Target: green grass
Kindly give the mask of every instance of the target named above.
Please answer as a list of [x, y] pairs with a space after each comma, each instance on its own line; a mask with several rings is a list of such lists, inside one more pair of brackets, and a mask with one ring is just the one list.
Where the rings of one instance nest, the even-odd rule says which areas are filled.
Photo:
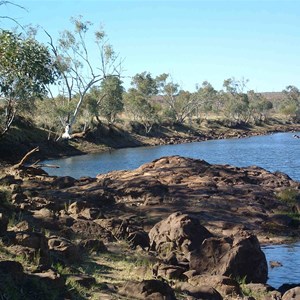
[[298, 202], [300, 202], [300, 193], [298, 190], [290, 188], [288, 188], [282, 191], [277, 194], [277, 198], [282, 201], [290, 205], [294, 205]]

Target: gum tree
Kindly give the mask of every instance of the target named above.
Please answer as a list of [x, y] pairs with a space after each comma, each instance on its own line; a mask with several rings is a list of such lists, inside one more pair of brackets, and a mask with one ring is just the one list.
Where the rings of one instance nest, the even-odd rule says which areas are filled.
[[1, 116], [0, 125], [0, 136], [4, 135], [10, 128], [18, 111], [23, 108], [30, 109], [32, 102], [35, 98], [41, 98], [46, 95], [47, 90], [46, 85], [54, 83], [57, 76], [51, 56], [47, 48], [32, 38], [24, 38], [20, 35], [6, 30], [0, 30], [0, 112]]
[[138, 120], [143, 126], [147, 135], [152, 129], [154, 124], [158, 121], [158, 106], [153, 102], [153, 98], [158, 94], [158, 82], [157, 78], [153, 78], [151, 74], [147, 72], [143, 72], [133, 76], [131, 84], [132, 86], [125, 95], [125, 106], [127, 111], [133, 116], [134, 120]]
[[288, 116], [291, 120], [296, 122], [300, 120], [300, 91], [296, 86], [288, 85], [283, 91], [284, 97], [283, 102], [281, 106], [281, 112]]
[[110, 76], [106, 78], [101, 82], [100, 88], [96, 87], [92, 88], [88, 96], [88, 104], [89, 110], [97, 119], [100, 124], [99, 116], [103, 116], [109, 124], [114, 124], [117, 114], [123, 110], [123, 97], [124, 89], [122, 85], [122, 81], [118, 77], [114, 76]]
[[163, 74], [158, 77], [159, 83], [164, 100], [164, 101], [167, 106], [167, 111], [175, 123], [179, 123], [180, 124], [184, 123], [187, 118], [190, 118], [195, 111], [197, 106], [197, 99], [194, 95], [187, 91], [181, 90], [179, 84], [173, 82], [171, 78], [168, 82], [169, 74]]
[[[99, 85], [105, 79], [111, 76], [120, 76], [121, 68], [121, 63], [117, 62], [118, 58], [112, 47], [108, 42], [107, 38], [103, 30], [94, 31], [93, 38], [89, 29], [93, 24], [88, 21], [84, 21], [80, 18], [72, 18], [71, 21], [74, 26], [73, 31], [66, 30], [61, 33], [56, 46], [50, 35], [46, 32], [49, 36], [51, 49], [58, 65], [58, 69], [61, 75], [61, 78], [58, 92], [60, 96], [64, 98], [69, 104], [75, 108], [60, 116], [60, 120], [64, 127], [64, 131], [63, 138], [71, 138], [72, 128], [82, 108], [86, 101], [88, 93], [93, 86]], [[97, 51], [97, 57], [92, 60], [91, 53], [96, 49]]]

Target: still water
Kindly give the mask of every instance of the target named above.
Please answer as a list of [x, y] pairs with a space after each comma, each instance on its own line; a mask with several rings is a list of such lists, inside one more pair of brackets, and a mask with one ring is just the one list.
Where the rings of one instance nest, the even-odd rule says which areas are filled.
[[[293, 138], [294, 133], [277, 133], [271, 135], [253, 137], [242, 139], [215, 140], [209, 141], [176, 145], [169, 145], [150, 147], [129, 148], [112, 151], [108, 153], [92, 154], [61, 159], [45, 161], [45, 163], [59, 165], [60, 169], [47, 169], [50, 175], [69, 176], [77, 178], [84, 176], [89, 176], [94, 177], [100, 173], [106, 173], [113, 170], [125, 170], [134, 169], [143, 164], [163, 156], [178, 155], [194, 158], [203, 159], [212, 164], [229, 164], [241, 167], [255, 165], [262, 167], [270, 171], [280, 171], [288, 174], [292, 179], [300, 181], [300, 139]], [[268, 262], [272, 260], [281, 262], [284, 266], [271, 269], [269, 267], [269, 284], [276, 288], [285, 283], [300, 283], [300, 242], [292, 245], [267, 246], [263, 248]]]
[[175, 145], [167, 145], [151, 147], [125, 148], [104, 153], [83, 155], [62, 159], [45, 161], [45, 163], [59, 165], [60, 169], [46, 169], [50, 175], [67, 176], [78, 178], [82, 176], [89, 176], [94, 177], [100, 173], [105, 173], [115, 170], [125, 170], [134, 169], [143, 164], [163, 156], [178, 155], [194, 158], [203, 159], [212, 164], [229, 164], [241, 167], [255, 165], [262, 167], [270, 171], [281, 171], [286, 173], [294, 179], [300, 181], [300, 139], [293, 138], [293, 133], [279, 133], [271, 135], [253, 137], [242, 139], [215, 140]]
[[300, 284], [300, 242], [292, 244], [286, 245], [276, 245], [264, 246], [263, 250], [266, 256], [268, 263], [271, 261], [279, 261], [282, 265], [281, 267], [269, 268], [269, 272], [268, 274], [269, 278], [268, 283], [275, 288], [279, 287], [284, 283], [293, 283]]

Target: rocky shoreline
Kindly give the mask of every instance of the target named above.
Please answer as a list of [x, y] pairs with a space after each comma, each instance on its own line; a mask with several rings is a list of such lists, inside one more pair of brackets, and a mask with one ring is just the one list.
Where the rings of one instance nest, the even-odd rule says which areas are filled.
[[[300, 239], [299, 220], [293, 216], [300, 213], [299, 201], [293, 198], [300, 189], [300, 184], [281, 172], [272, 173], [258, 167], [237, 168], [233, 166], [213, 165], [201, 160], [174, 156], [161, 158], [131, 171], [119, 171], [97, 176], [97, 178], [83, 177], [77, 180], [71, 177], [50, 177], [41, 169], [20, 167], [3, 169], [0, 181], [2, 202], [0, 224], [1, 246], [0, 277], [10, 279], [10, 285], [15, 286], [25, 281], [29, 287], [35, 282], [39, 283], [40, 289], [28, 290], [28, 300], [37, 297], [35, 293], [43, 294], [42, 299], [247, 299], [246, 290], [255, 299], [291, 299], [291, 293], [299, 294], [299, 287], [275, 289], [267, 285], [268, 263], [260, 248], [260, 243], [277, 243]], [[0, 290], [7, 294], [7, 282], [2, 280], [0, 284]]]

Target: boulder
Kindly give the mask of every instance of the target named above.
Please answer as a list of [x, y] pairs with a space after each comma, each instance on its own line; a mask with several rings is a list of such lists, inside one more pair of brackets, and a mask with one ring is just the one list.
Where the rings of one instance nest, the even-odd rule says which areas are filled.
[[52, 186], [57, 188], [64, 189], [62, 188], [67, 188], [73, 186], [75, 186], [74, 185], [76, 181], [73, 177], [67, 176], [62, 176], [64, 177], [59, 177], [55, 179], [52, 183]]
[[240, 287], [237, 281], [231, 278], [226, 276], [216, 275], [196, 275], [189, 278], [188, 281], [189, 284], [195, 287], [200, 286], [208, 286], [212, 287], [218, 291], [222, 296], [235, 295], [240, 295], [241, 293]]
[[23, 201], [27, 199], [26, 195], [22, 192], [15, 192], [17, 193], [13, 193], [11, 197], [11, 202], [14, 204], [19, 204], [23, 202]]
[[204, 240], [213, 236], [204, 226], [202, 226], [197, 218], [187, 214], [183, 214], [178, 212], [172, 214], [167, 218], [158, 223], [151, 229], [149, 233], [150, 243], [151, 250], [157, 251], [160, 256], [164, 257], [168, 256], [171, 252], [177, 252], [176, 256], [178, 261], [186, 259], [189, 260], [189, 256], [191, 251], [198, 249]]
[[89, 220], [93, 220], [98, 218], [102, 216], [102, 213], [100, 209], [95, 207], [91, 207], [91, 204], [86, 202], [87, 201], [78, 201], [74, 202], [69, 206], [67, 211], [69, 215], [75, 219], [81, 218]]
[[5, 274], [13, 274], [14, 277], [18, 276], [22, 276], [23, 272], [23, 268], [22, 264], [16, 261], [15, 261], [4, 260], [0, 261], [0, 273]]
[[257, 237], [247, 232], [241, 232], [239, 235], [233, 238], [220, 238], [212, 237], [205, 240], [199, 248], [191, 253], [190, 262], [190, 269], [193, 269], [200, 273], [204, 273], [228, 276], [235, 278], [246, 278], [247, 283], [253, 282], [254, 283], [266, 283], [268, 276], [268, 268], [266, 258], [260, 247]]
[[70, 241], [64, 238], [60, 237], [53, 236], [49, 238], [48, 243], [49, 249], [53, 255], [57, 257], [58, 259], [72, 263], [72, 262], [76, 262], [81, 259], [80, 254], [80, 248], [76, 245], [75, 245]]
[[49, 261], [49, 251], [46, 237], [42, 234], [37, 232], [23, 231], [18, 231], [16, 232], [10, 232], [7, 237], [10, 251], [16, 255], [19, 255], [26, 258], [31, 261], [35, 262], [37, 264], [47, 264]]
[[174, 292], [170, 286], [166, 283], [162, 281], [158, 280], [144, 280], [141, 282], [133, 282], [131, 281], [126, 283], [119, 291], [120, 294], [125, 296], [131, 299], [152, 300], [176, 300]]
[[29, 276], [31, 277], [31, 278], [39, 281], [39, 284], [44, 284], [54, 289], [60, 289], [64, 288], [65, 282], [64, 278], [54, 271], [50, 269], [43, 272], [37, 272]]
[[130, 245], [131, 249], [135, 250], [139, 245], [143, 250], [149, 250], [150, 244], [150, 240], [148, 235], [145, 231], [141, 230], [137, 231], [129, 233], [127, 239]]
[[106, 241], [113, 241], [114, 239], [111, 233], [105, 228], [93, 221], [87, 220], [79, 219], [75, 221], [71, 227], [74, 232], [82, 238], [89, 239], [100, 239]]
[[170, 265], [159, 263], [158, 263], [153, 266], [153, 274], [155, 277], [169, 279], [173, 279], [182, 280], [186, 279], [186, 276], [184, 274], [185, 271], [186, 273], [186, 269], [183, 267], [174, 265]]
[[282, 300], [300, 300], [300, 286], [296, 287], [295, 287], [291, 289], [284, 293], [283, 297], [282, 295]]
[[93, 239], [87, 239], [89, 240], [84, 240], [80, 241], [79, 246], [83, 248], [84, 250], [88, 251], [103, 252], [107, 252], [107, 248], [101, 240]]
[[132, 240], [132, 246], [133, 248], [139, 245], [144, 247], [149, 247], [149, 239], [148, 234], [144, 232], [140, 222], [136, 220], [136, 216], [134, 215], [129, 217], [115, 218], [97, 219], [93, 221], [113, 234], [112, 235], [118, 239], [122, 239], [130, 241]]
[[32, 230], [32, 226], [28, 223], [29, 222], [25, 220], [20, 222], [19, 222], [14, 226], [11, 228], [11, 231], [17, 232], [24, 231], [31, 232]]
[[215, 300], [222, 300], [223, 298], [219, 292], [215, 289], [210, 286], [195, 286], [191, 285], [188, 283], [183, 283], [181, 287], [180, 286], [181, 291], [195, 299]]
[[47, 252], [48, 248], [47, 245], [47, 241], [46, 237], [42, 234], [37, 232], [29, 232], [19, 231], [21, 232], [16, 232], [14, 235], [13, 243], [26, 247], [36, 249], [34, 250], [39, 250]]

